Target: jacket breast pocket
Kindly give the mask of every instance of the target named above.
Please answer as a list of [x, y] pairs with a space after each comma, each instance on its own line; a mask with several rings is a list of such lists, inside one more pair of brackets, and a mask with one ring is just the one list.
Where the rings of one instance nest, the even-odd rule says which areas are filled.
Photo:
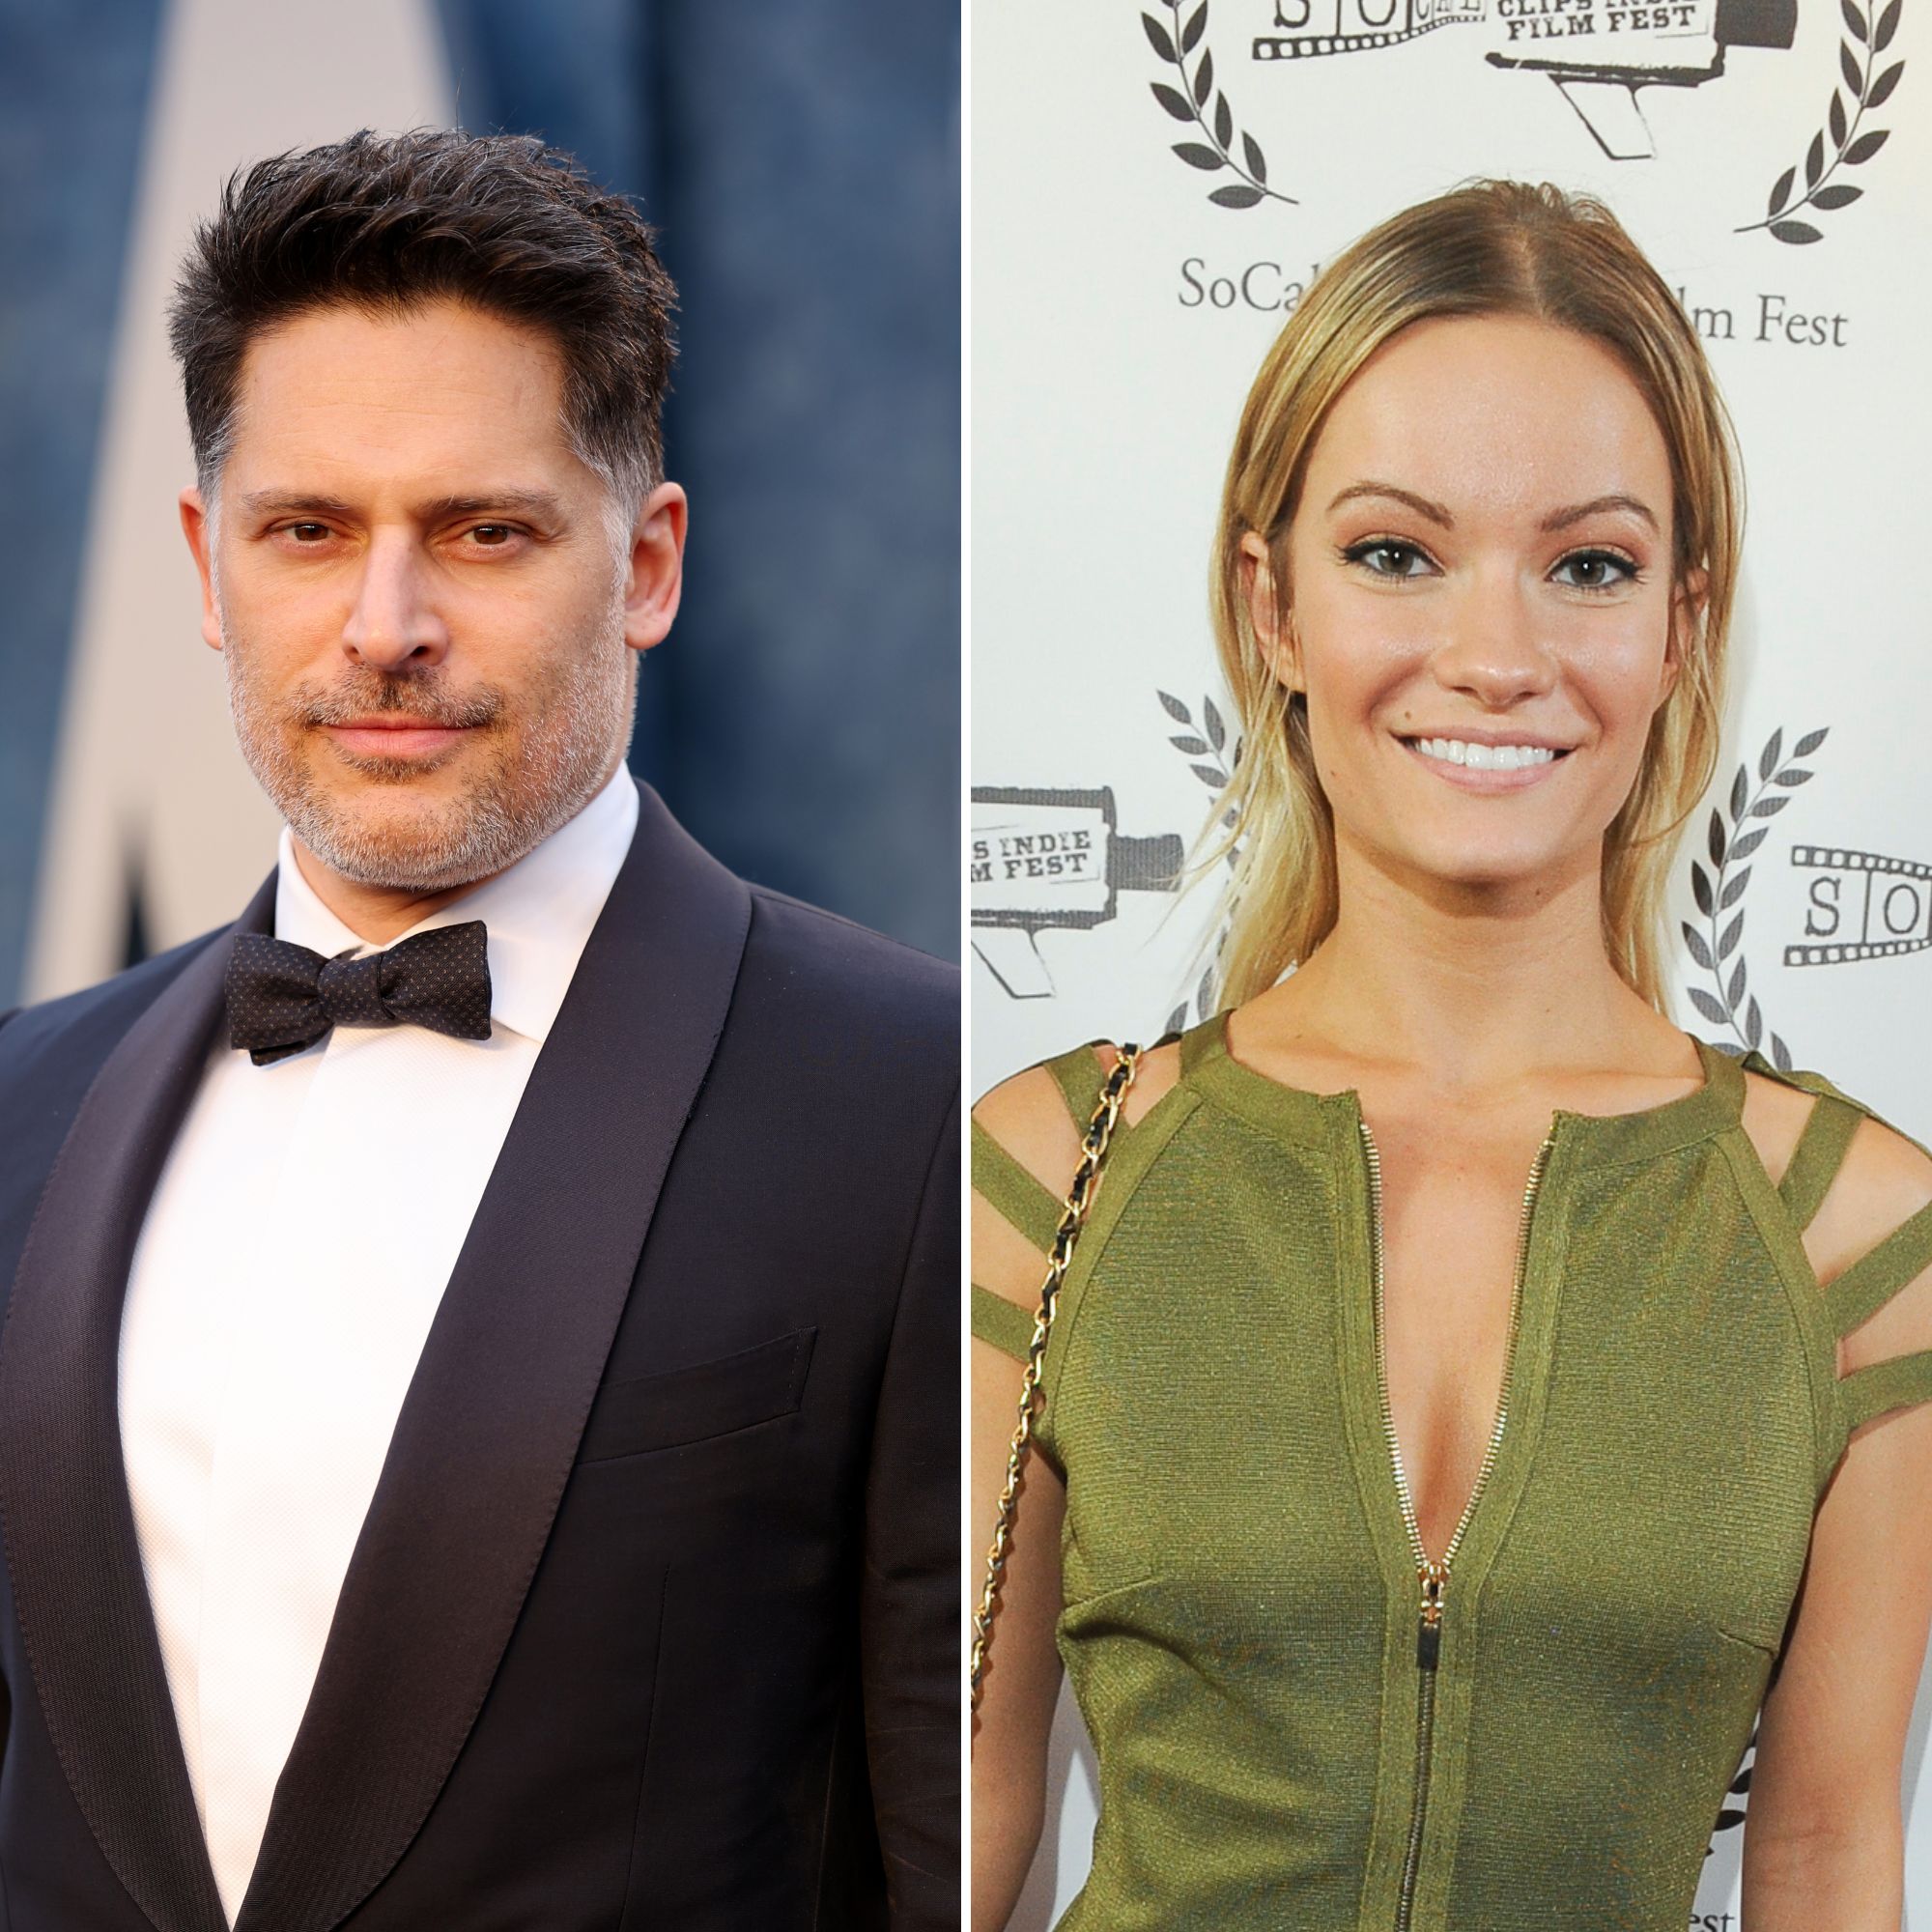
[[696, 1442], [739, 1432], [794, 1413], [800, 1406], [816, 1333], [812, 1325], [726, 1356], [603, 1385], [594, 1401], [580, 1445], [578, 1463], [599, 1462]]

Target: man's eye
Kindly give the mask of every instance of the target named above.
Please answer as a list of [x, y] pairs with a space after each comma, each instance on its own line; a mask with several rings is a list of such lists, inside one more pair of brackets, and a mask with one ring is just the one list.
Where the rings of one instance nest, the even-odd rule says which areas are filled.
[[484, 547], [495, 548], [502, 547], [516, 534], [511, 526], [503, 525], [485, 525], [471, 527], [469, 536]]
[[285, 526], [285, 533], [296, 539], [298, 545], [309, 545], [326, 539], [330, 533], [327, 526], [318, 523], [306, 522]]

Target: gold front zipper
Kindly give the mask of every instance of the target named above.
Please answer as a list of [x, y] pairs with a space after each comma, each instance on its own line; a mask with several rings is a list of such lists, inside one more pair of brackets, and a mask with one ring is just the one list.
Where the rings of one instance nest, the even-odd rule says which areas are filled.
[[1440, 1560], [1431, 1558], [1425, 1548], [1403, 1463], [1389, 1397], [1386, 1368], [1380, 1167], [1378, 1151], [1366, 1119], [1360, 1121], [1370, 1180], [1376, 1372], [1380, 1413], [1400, 1503], [1420, 1585], [1417, 1642], [1418, 1692], [1416, 1759], [1409, 1832], [1394, 1932], [1406, 1932], [1412, 1906], [1428, 1797], [1435, 1675], [1443, 1603], [1451, 1563], [1493, 1466], [1506, 1420], [1526, 1261], [1528, 1234], [1535, 1197], [1554, 1140], [1554, 1122], [1534, 1158], [1525, 1190], [1519, 1230], [1506, 1350], [1494, 1425], [1473, 1489]]

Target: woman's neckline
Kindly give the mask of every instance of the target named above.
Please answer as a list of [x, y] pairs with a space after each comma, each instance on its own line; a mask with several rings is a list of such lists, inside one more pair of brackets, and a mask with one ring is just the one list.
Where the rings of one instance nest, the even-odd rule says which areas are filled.
[[[1703, 1083], [1689, 1093], [1641, 1110], [1597, 1115], [1561, 1108], [1552, 1109], [1550, 1132], [1573, 1146], [1576, 1164], [1588, 1165], [1646, 1158], [1709, 1137], [1740, 1122], [1746, 1081], [1740, 1060], [1697, 1036], [1688, 1034], [1703, 1069]], [[1235, 1058], [1227, 1045], [1228, 1011], [1221, 1011], [1180, 1036], [1180, 1082], [1258, 1125], [1302, 1140], [1328, 1141], [1341, 1129], [1356, 1134], [1362, 1119], [1359, 1090], [1354, 1086], [1324, 1094], [1290, 1086]]]

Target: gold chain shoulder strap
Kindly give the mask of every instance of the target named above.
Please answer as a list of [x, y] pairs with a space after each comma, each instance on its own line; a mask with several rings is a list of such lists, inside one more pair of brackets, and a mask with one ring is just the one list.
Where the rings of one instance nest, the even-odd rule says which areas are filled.
[[1104, 1158], [1142, 1055], [1139, 1045], [1126, 1044], [1117, 1047], [1117, 1062], [1108, 1075], [1082, 1140], [1082, 1153], [1054, 1237], [1030, 1344], [1018, 1403], [1018, 1420], [1010, 1443], [1007, 1471], [979, 1605], [974, 1614], [969, 1682], [971, 1711], [979, 1712], [984, 1661], [1009, 1547], [1018, 1489], [1038, 1405], [1041, 1371], [1060, 1292], [1096, 1187]]

